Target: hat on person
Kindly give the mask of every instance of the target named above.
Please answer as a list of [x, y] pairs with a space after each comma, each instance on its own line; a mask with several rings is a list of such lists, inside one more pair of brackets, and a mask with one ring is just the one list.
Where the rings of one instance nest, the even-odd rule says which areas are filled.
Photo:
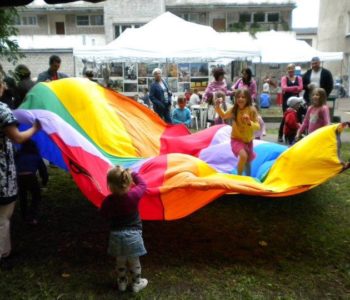
[[320, 58], [317, 56], [316, 56], [312, 58], [311, 61], [312, 62], [320, 62]]
[[304, 100], [303, 97], [299, 97], [293, 96], [291, 97], [287, 100], [287, 104], [289, 107], [293, 107], [298, 104], [302, 104], [300, 105], [304, 104]]

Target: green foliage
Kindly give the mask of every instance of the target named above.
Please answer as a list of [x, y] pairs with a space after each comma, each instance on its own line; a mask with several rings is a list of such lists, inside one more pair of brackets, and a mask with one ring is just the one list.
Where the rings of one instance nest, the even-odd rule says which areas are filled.
[[17, 28], [14, 25], [15, 18], [18, 16], [17, 12], [15, 8], [7, 8], [5, 9], [0, 9], [0, 18], [1, 22], [0, 23], [0, 59], [6, 58], [10, 62], [16, 63], [19, 59], [24, 57], [24, 54], [19, 52], [19, 47], [17, 41], [10, 39], [11, 36], [16, 36], [18, 32]]
[[229, 25], [229, 31], [234, 32], [240, 32], [245, 31], [246, 27], [246, 23], [244, 22], [236, 22], [238, 23], [233, 23]]
[[238, 23], [234, 23], [230, 24], [228, 30], [231, 32], [239, 32], [248, 31], [251, 36], [255, 38], [256, 37], [256, 33], [260, 31], [264, 31], [264, 28], [261, 27], [260, 24], [255, 22], [251, 24], [247, 24], [246, 22], [236, 22]]

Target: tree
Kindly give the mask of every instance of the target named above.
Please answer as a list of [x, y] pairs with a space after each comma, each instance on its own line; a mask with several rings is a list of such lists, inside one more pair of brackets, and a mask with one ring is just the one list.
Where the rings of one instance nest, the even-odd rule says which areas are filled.
[[14, 64], [21, 58], [25, 56], [24, 54], [19, 52], [19, 46], [16, 40], [9, 38], [12, 36], [16, 36], [19, 30], [14, 26], [15, 22], [15, 18], [18, 17], [17, 10], [13, 8], [0, 9], [0, 21], [1, 19], [0, 26], [0, 59], [6, 58], [10, 62]]

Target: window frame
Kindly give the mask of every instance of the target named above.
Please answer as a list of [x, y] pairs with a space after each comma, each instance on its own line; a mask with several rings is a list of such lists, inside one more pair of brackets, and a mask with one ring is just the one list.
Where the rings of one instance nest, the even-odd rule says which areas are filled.
[[[114, 30], [114, 39], [118, 38], [126, 29], [131, 28], [138, 28], [144, 25], [144, 23], [115, 23], [113, 24]], [[119, 34], [117, 36], [116, 34], [116, 30], [117, 26], [119, 30]], [[126, 28], [124, 30], [120, 30], [124, 27]]]
[[[243, 13], [239, 13], [239, 23], [252, 23], [252, 16], [253, 14], [249, 12], [245, 12]], [[242, 16], [244, 15], [248, 16], [249, 14], [250, 20], [248, 21], [241, 20], [241, 16]]]
[[[103, 27], [104, 25], [104, 18], [103, 14], [83, 14], [85, 15], [80, 14], [78, 15], [76, 15], [75, 18], [76, 27], [82, 27], [84, 28], [88, 26], [95, 27]], [[80, 17], [87, 17], [88, 22], [89, 23], [85, 25], [79, 24], [78, 23], [78, 18]], [[101, 17], [102, 23], [103, 24], [92, 24], [92, 21], [91, 21], [93, 17]]]
[[[266, 23], [266, 13], [264, 12], [256, 12], [252, 14], [253, 16], [253, 23]], [[263, 16], [263, 20], [261, 21], [257, 21], [255, 20], [255, 16], [259, 16], [257, 15], [262, 16]]]
[[[266, 12], [266, 16], [265, 18], [267, 23], [279, 23], [280, 21], [280, 13], [278, 12]], [[278, 17], [277, 21], [269, 21], [269, 15], [277, 15]]]
[[[38, 27], [38, 16], [36, 15], [21, 15], [16, 18], [14, 26], [26, 27]], [[35, 20], [34, 24], [29, 24], [28, 22], [30, 19]], [[28, 21], [25, 22], [23, 21], [24, 19]], [[19, 24], [18, 22], [19, 20]]]

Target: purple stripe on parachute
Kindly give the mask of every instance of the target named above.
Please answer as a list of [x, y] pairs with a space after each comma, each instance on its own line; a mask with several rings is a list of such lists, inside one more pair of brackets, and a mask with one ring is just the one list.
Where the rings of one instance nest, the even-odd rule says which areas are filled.
[[39, 119], [43, 131], [45, 131], [48, 135], [53, 134], [57, 134], [62, 140], [65, 144], [71, 147], [80, 147], [85, 151], [95, 156], [96, 156], [110, 164], [112, 163], [85, 137], [81, 134], [73, 127], [69, 124], [63, 120], [56, 114], [46, 110], [28, 110], [18, 109], [13, 112], [18, 121], [23, 124], [33, 124], [36, 119]]

